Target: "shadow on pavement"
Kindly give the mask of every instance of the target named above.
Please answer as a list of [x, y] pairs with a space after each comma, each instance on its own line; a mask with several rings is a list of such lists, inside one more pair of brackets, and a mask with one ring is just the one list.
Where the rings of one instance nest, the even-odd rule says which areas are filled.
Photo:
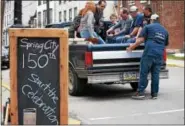
[[83, 97], [87, 97], [88, 99], [95, 100], [102, 100], [117, 99], [125, 99], [129, 98], [129, 100], [131, 96], [135, 93], [130, 86], [130, 88], [125, 87], [125, 85], [117, 85], [119, 84], [112, 85], [108, 85], [98, 84], [100, 85], [95, 85], [89, 86], [85, 93]]

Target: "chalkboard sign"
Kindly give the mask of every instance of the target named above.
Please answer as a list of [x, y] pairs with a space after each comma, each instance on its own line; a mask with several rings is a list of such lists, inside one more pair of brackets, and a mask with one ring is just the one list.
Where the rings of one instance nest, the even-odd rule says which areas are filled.
[[68, 103], [67, 99], [68, 93], [68, 40], [66, 31], [57, 29], [10, 29], [9, 33], [10, 37], [10, 61], [11, 93], [11, 103], [10, 107], [11, 113], [11, 124], [16, 124], [22, 125], [26, 124], [39, 125], [53, 125], [68, 124]]

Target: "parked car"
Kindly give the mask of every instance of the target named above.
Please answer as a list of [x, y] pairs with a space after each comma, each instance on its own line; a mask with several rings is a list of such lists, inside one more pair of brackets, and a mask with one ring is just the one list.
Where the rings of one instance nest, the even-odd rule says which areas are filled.
[[9, 67], [9, 49], [6, 49], [3, 45], [2, 47], [1, 60], [1, 66], [7, 66], [8, 69]]
[[[140, 59], [141, 59], [144, 48], [144, 44], [141, 45], [131, 52], [127, 52], [126, 49], [129, 45], [130, 44], [103, 44], [99, 45], [91, 44], [87, 44], [88, 42], [83, 39], [77, 39], [71, 38], [73, 39], [69, 39], [69, 94], [72, 95], [81, 95], [89, 84], [122, 84], [126, 84], [130, 83], [131, 87], [136, 91], [138, 86], [139, 77]], [[164, 62], [162, 66], [161, 65], [160, 79], [167, 79], [168, 77], [168, 69], [166, 69], [166, 52], [164, 52]], [[109, 27], [107, 26], [111, 23], [107, 22], [103, 22], [104, 26], [101, 28], [101, 32], [102, 38], [106, 39], [106, 31]], [[148, 80], [150, 80], [152, 75], [148, 75]], [[61, 26], [60, 26], [60, 28], [65, 28]]]

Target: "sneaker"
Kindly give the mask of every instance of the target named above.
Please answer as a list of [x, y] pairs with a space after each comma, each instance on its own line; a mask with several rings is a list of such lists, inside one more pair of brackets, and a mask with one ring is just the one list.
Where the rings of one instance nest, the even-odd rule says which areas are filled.
[[143, 100], [145, 97], [144, 93], [141, 93], [137, 92], [136, 94], [131, 97], [134, 99]]
[[152, 99], [155, 99], [153, 100], [157, 99], [157, 94], [152, 94]]

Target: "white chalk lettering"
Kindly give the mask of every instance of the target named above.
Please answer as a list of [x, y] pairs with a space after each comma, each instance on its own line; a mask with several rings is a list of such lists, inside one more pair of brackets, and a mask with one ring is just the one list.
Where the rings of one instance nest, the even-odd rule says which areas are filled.
[[53, 50], [52, 53], [53, 53], [57, 50], [59, 46], [55, 41], [51, 40], [47, 40], [46, 42], [41, 42], [43, 43], [36, 41], [31, 41], [27, 38], [23, 38], [22, 40], [21, 38], [21, 45], [20, 46], [27, 49], [28, 51], [29, 49], [30, 48], [34, 48], [39, 50], [39, 53], [42, 53], [44, 49], [45, 50]]
[[29, 81], [34, 83], [38, 85], [39, 87], [39, 88], [43, 89], [44, 92], [47, 92], [48, 96], [52, 99], [53, 103], [56, 104], [56, 101], [60, 100], [59, 99], [56, 94], [56, 89], [54, 88], [51, 89], [51, 83], [46, 84], [42, 83], [42, 82], [38, 76], [39, 75], [33, 74], [31, 74], [31, 78], [28, 78]]

